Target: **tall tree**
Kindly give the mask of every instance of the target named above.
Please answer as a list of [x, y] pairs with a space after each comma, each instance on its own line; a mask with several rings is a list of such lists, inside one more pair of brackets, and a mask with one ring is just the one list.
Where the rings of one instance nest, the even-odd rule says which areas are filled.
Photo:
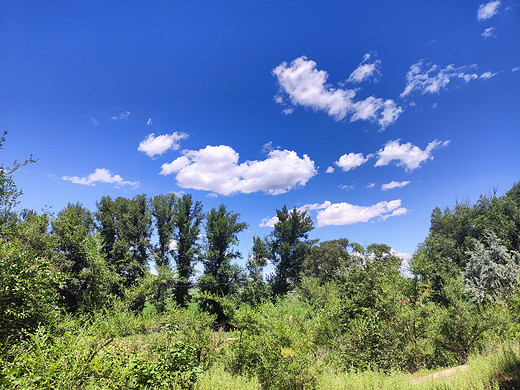
[[266, 243], [271, 255], [271, 260], [275, 267], [275, 274], [272, 281], [274, 294], [284, 294], [294, 285], [298, 283], [303, 266], [304, 259], [312, 245], [312, 241], [308, 240], [308, 232], [313, 229], [313, 222], [306, 211], [298, 211], [295, 207], [289, 212], [284, 204], [283, 210], [276, 210], [278, 221], [274, 226], [272, 233], [266, 238]]
[[145, 195], [138, 195], [131, 199], [119, 197], [114, 201], [109, 197], [104, 197], [97, 203], [98, 209], [96, 216], [99, 222], [99, 230], [104, 243], [104, 250], [108, 262], [114, 265], [118, 274], [123, 278], [125, 286], [135, 285], [147, 269], [148, 252], [151, 246], [150, 240], [151, 234], [151, 215]]
[[157, 230], [159, 241], [153, 252], [154, 258], [157, 268], [170, 265], [170, 257], [172, 236], [173, 234], [175, 222], [174, 218], [175, 214], [175, 206], [176, 196], [172, 193], [165, 195], [158, 195], [153, 197], [150, 202], [151, 206], [151, 212], [154, 219]]
[[176, 237], [177, 251], [175, 257], [177, 268], [178, 279], [175, 293], [176, 303], [182, 307], [186, 305], [187, 298], [189, 297], [190, 279], [194, 274], [194, 266], [200, 254], [200, 248], [198, 241], [201, 230], [200, 226], [203, 218], [202, 205], [199, 201], [193, 202], [191, 195], [184, 195], [175, 202], [175, 231], [174, 236]]
[[204, 261], [205, 271], [201, 280], [202, 290], [215, 294], [222, 295], [227, 295], [237, 291], [237, 280], [239, 276], [240, 270], [237, 266], [232, 266], [231, 260], [240, 256], [240, 252], [232, 249], [233, 246], [238, 244], [237, 234], [247, 228], [247, 224], [243, 222], [239, 222], [239, 214], [227, 211], [225, 206], [221, 204], [218, 209], [213, 208], [207, 215], [206, 232], [207, 248]]
[[61, 211], [52, 223], [53, 231], [56, 243], [56, 250], [53, 257], [53, 262], [62, 274], [63, 278], [63, 283], [59, 291], [67, 310], [74, 312], [79, 309], [89, 311], [106, 303], [112, 289], [117, 282], [115, 274], [108, 266], [103, 255], [101, 241], [99, 234], [94, 233], [94, 220], [91, 212], [78, 203], [69, 205]]

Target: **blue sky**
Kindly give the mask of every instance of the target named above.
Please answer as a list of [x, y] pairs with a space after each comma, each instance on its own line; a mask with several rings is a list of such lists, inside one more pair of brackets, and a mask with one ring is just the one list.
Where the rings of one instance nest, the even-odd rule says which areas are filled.
[[243, 252], [252, 246], [252, 236], [269, 234], [276, 210], [285, 205], [309, 210], [317, 226], [311, 237], [325, 239], [345, 237], [358, 243], [386, 243], [401, 253], [412, 253], [428, 232], [430, 213], [435, 206], [453, 206], [456, 201], [477, 201], [479, 194], [496, 188], [501, 195], [520, 178], [520, 2], [502, 1], [368, 1], [364, 2], [310, 1], [215, 2], [203, 1], [79, 2], [3, 1], [0, 6], [0, 124], [9, 134], [2, 156], [3, 164], [33, 154], [39, 161], [17, 172], [16, 181], [23, 190], [22, 207], [58, 211], [69, 202], [81, 202], [91, 210], [103, 195], [132, 197], [137, 194], [186, 193], [203, 202], [206, 211], [222, 203], [240, 214], [250, 228], [241, 236]]

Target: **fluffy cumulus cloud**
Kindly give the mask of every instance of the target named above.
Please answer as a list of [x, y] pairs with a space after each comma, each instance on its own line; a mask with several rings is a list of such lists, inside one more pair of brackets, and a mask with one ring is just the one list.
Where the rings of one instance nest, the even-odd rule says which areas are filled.
[[301, 159], [295, 151], [283, 150], [271, 150], [265, 160], [246, 161], [239, 164], [239, 154], [233, 149], [227, 145], [209, 146], [199, 150], [190, 150], [184, 151], [184, 155], [167, 164], [162, 165], [161, 175], [166, 175], [174, 173], [179, 187], [209, 191], [222, 195], [229, 195], [235, 193], [265, 192], [274, 195], [284, 193], [297, 186], [303, 186], [317, 173], [313, 161], [305, 154]]
[[366, 162], [371, 156], [364, 157], [362, 153], [349, 153], [341, 156], [334, 164], [341, 168], [344, 172], [348, 172], [350, 170], [360, 166]]
[[124, 180], [119, 174], [112, 175], [108, 169], [102, 168], [98, 168], [92, 173], [87, 176], [83, 177], [73, 176], [63, 176], [62, 179], [77, 184], [92, 186], [98, 183], [106, 183], [113, 184], [117, 186], [130, 185], [128, 186], [137, 187], [140, 183], [137, 181], [133, 182]]
[[373, 55], [366, 53], [362, 61], [356, 69], [352, 72], [347, 80], [348, 82], [359, 83], [365, 80], [372, 79], [376, 80], [381, 74], [380, 67], [382, 62], [378, 59], [372, 59]]
[[111, 119], [111, 120], [115, 121], [120, 120], [124, 120], [128, 119], [131, 115], [131, 112], [127, 111], [125, 111], [117, 115], [112, 116]]
[[389, 182], [391, 183], [386, 183], [381, 186], [381, 189], [385, 191], [388, 190], [396, 188], [400, 188], [405, 186], [409, 184], [411, 182], [409, 181], [404, 181], [400, 182], [394, 181]]
[[189, 136], [187, 134], [180, 132], [174, 132], [171, 134], [167, 134], [155, 136], [154, 133], [149, 134], [144, 140], [140, 142], [138, 149], [140, 151], [146, 153], [149, 157], [153, 158], [158, 155], [162, 155], [165, 151], [170, 150], [178, 150], [180, 146], [178, 141], [185, 139]]
[[[318, 70], [315, 62], [303, 56], [294, 60], [289, 64], [284, 62], [273, 70], [273, 74], [277, 77], [281, 92], [286, 94], [293, 106], [299, 105], [326, 112], [330, 116], [337, 121], [341, 120], [350, 115], [350, 121], [365, 120], [376, 122], [383, 128], [395, 122], [403, 110], [391, 99], [386, 100], [372, 96], [362, 100], [355, 100], [356, 90], [350, 89], [335, 88], [327, 84], [328, 73], [322, 70]], [[287, 105], [282, 95], [277, 95], [274, 100], [279, 104]], [[284, 109], [284, 112], [292, 112], [293, 108]]]
[[388, 217], [406, 214], [407, 209], [401, 206], [401, 199], [379, 202], [371, 206], [359, 206], [343, 202], [332, 204], [329, 202], [324, 203], [322, 208], [317, 215], [317, 226], [320, 227], [331, 225], [348, 225], [363, 222], [367, 222], [377, 218], [380, 220], [386, 220]]
[[[322, 227], [332, 225], [349, 225], [364, 222], [372, 221], [377, 218], [380, 221], [386, 220], [387, 218], [406, 214], [408, 210], [401, 206], [401, 199], [389, 201], [383, 201], [371, 206], [363, 206], [353, 205], [345, 202], [333, 203], [327, 200], [321, 204], [317, 203], [313, 204], [306, 204], [296, 210], [299, 212], [304, 212], [317, 211], [317, 227]], [[275, 216], [270, 218], [264, 218], [259, 227], [273, 227], [278, 222], [278, 218]]]
[[478, 78], [478, 75], [470, 70], [476, 66], [468, 66], [456, 67], [451, 64], [443, 68], [435, 64], [426, 64], [421, 60], [411, 66], [406, 76], [406, 85], [404, 90], [400, 96], [404, 97], [415, 91], [419, 91], [423, 94], [430, 93], [437, 93], [442, 89], [446, 88], [453, 80], [461, 80], [467, 83]]
[[482, 37], [487, 38], [494, 38], [496, 37], [495, 28], [493, 27], [489, 27], [488, 29], [487, 27], [481, 35]]
[[492, 17], [498, 13], [498, 9], [501, 4], [501, 2], [497, 0], [498, 1], [491, 1], [487, 3], [481, 4], [478, 8], [477, 12], [477, 16], [478, 20], [484, 20], [488, 19]]
[[424, 150], [420, 149], [418, 146], [412, 145], [409, 141], [408, 143], [400, 144], [400, 140], [395, 140], [387, 142], [384, 147], [377, 152], [378, 159], [375, 165], [376, 167], [389, 165], [391, 162], [396, 161], [398, 166], [403, 166], [408, 172], [420, 167], [423, 162], [429, 160], [433, 160], [432, 151], [441, 146], [447, 146], [450, 141], [446, 141], [442, 142], [437, 140], [430, 142]]

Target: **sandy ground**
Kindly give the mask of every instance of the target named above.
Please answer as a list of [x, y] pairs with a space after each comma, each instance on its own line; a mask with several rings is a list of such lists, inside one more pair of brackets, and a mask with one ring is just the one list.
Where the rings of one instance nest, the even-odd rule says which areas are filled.
[[442, 370], [432, 373], [418, 377], [412, 378], [412, 383], [416, 384], [420, 383], [434, 379], [443, 378], [449, 378], [456, 373], [461, 371], [463, 372], [468, 370], [469, 366], [467, 365], [462, 365], [460, 366], [453, 367], [446, 369]]

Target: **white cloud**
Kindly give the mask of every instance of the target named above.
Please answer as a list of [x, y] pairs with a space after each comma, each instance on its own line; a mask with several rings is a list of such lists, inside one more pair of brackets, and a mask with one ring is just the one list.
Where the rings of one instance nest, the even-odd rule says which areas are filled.
[[375, 187], [375, 183], [369, 183], [367, 186], [367, 188], [371, 188]]
[[400, 207], [392, 212], [392, 213], [384, 215], [380, 217], [381, 220], [385, 220], [390, 217], [394, 216], [398, 216], [407, 214], [408, 210], [406, 208], [402, 207]]
[[348, 225], [363, 222], [367, 222], [375, 218], [379, 218], [380, 220], [384, 220], [391, 216], [401, 215], [406, 213], [407, 210], [401, 206], [401, 199], [389, 201], [383, 201], [371, 206], [359, 206], [350, 204], [345, 202], [330, 204], [318, 212], [317, 219], [317, 226], [320, 227], [331, 225]]
[[168, 249], [170, 251], [176, 251], [178, 247], [178, 242], [176, 240], [172, 240], [169, 242]]
[[329, 174], [334, 172], [334, 168], [331, 166], [329, 166], [328, 168], [327, 166], [326, 173], [330, 173]]
[[498, 1], [493, 1], [483, 4], [481, 4], [478, 8], [477, 12], [477, 16], [478, 20], [484, 20], [488, 19], [492, 17], [496, 14], [498, 13], [498, 9], [501, 4], [501, 2], [497, 0]]
[[386, 183], [381, 186], [381, 189], [385, 191], [391, 189], [404, 187], [410, 183], [410, 181], [404, 181], [400, 182], [394, 181], [389, 182], [391, 183]]
[[339, 185], [338, 188], [341, 189], [348, 191], [352, 190], [353, 188], [354, 190], [354, 185]]
[[493, 27], [489, 27], [488, 29], [487, 27], [481, 35], [482, 37], [487, 38], [494, 38], [496, 37], [495, 28]]
[[480, 75], [480, 79], [489, 79], [497, 75], [498, 73], [499, 72], [493, 73], [488, 71], [486, 72], [485, 72]]
[[271, 150], [265, 160], [246, 161], [238, 164], [239, 154], [227, 145], [214, 146], [209, 145], [197, 151], [193, 150], [183, 151], [184, 155], [167, 164], [163, 164], [160, 174], [165, 175], [176, 173], [176, 179], [180, 187], [209, 191], [222, 195], [229, 195], [235, 193], [249, 193], [261, 191], [274, 195], [282, 194], [297, 186], [303, 186], [317, 173], [313, 161], [305, 154], [301, 159], [295, 151], [283, 150]]
[[400, 140], [393, 140], [385, 144], [384, 148], [379, 150], [377, 153], [378, 159], [375, 166], [384, 166], [388, 165], [393, 161], [397, 161], [397, 165], [405, 167], [406, 171], [411, 171], [419, 167], [425, 161], [433, 159], [432, 152], [434, 149], [440, 146], [447, 146], [450, 141], [446, 141], [442, 142], [437, 140], [430, 142], [424, 150], [423, 150], [409, 142], [404, 144], [399, 143]]
[[445, 88], [454, 80], [460, 79], [467, 83], [472, 80], [477, 79], [478, 75], [474, 73], [465, 73], [470, 68], [474, 68], [474, 65], [470, 66], [455, 67], [451, 64], [442, 69], [438, 65], [426, 64], [421, 60], [411, 66], [406, 76], [407, 83], [404, 90], [400, 96], [404, 97], [417, 90], [421, 92], [421, 94], [432, 93], [438, 93], [440, 90]]
[[[378, 217], [380, 221], [385, 220], [390, 217], [406, 214], [408, 210], [401, 206], [401, 199], [389, 201], [383, 201], [371, 206], [360, 206], [354, 205], [344, 202], [334, 204], [330, 201], [326, 201], [321, 204], [317, 203], [313, 204], [306, 204], [296, 210], [301, 213], [307, 211], [318, 211], [317, 216], [317, 227], [333, 225], [348, 225], [363, 222], [367, 222]], [[261, 222], [260, 227], [273, 227], [279, 221], [277, 216], [265, 218]]]
[[152, 124], [152, 119], [150, 118], [148, 118], [146, 125], [149, 126], [153, 125]]
[[132, 114], [128, 111], [126, 111], [119, 114], [120, 115], [115, 115], [111, 117], [111, 120], [115, 121], [120, 120], [124, 120], [128, 119], [131, 115]]
[[375, 79], [381, 74], [380, 69], [381, 61], [378, 59], [373, 60], [373, 62], [370, 61], [371, 55], [367, 53], [364, 57], [362, 61], [356, 69], [352, 72], [347, 80], [349, 82], [359, 83], [365, 80], [370, 78]]
[[410, 260], [412, 257], [412, 255], [408, 253], [403, 252], [399, 252], [392, 248], [391, 250], [391, 254], [394, 256], [398, 257], [404, 260]]
[[99, 121], [97, 120], [95, 120], [97, 119], [93, 117], [89, 118], [91, 119], [91, 123], [95, 126], [99, 125]]
[[129, 181], [125, 181], [120, 175], [112, 175], [108, 169], [102, 168], [98, 168], [92, 173], [85, 177], [71, 176], [63, 176], [62, 179], [77, 184], [85, 185], [89, 186], [93, 186], [97, 183], [108, 183], [118, 185], [129, 185], [135, 187], [139, 185], [138, 181], [133, 182]]
[[344, 172], [348, 172], [350, 170], [360, 166], [366, 162], [367, 162], [371, 155], [369, 155], [365, 158], [362, 153], [349, 153], [341, 156], [334, 164], [341, 168]]
[[165, 151], [170, 150], [178, 150], [180, 146], [178, 142], [179, 140], [188, 138], [188, 134], [180, 132], [174, 132], [171, 134], [158, 135], [156, 138], [154, 133], [149, 134], [144, 140], [140, 142], [138, 149], [140, 151], [146, 153], [149, 157], [153, 158], [158, 155], [162, 155]]
[[520, 70], [520, 67], [513, 67], [511, 71], [514, 72], [516, 72]]
[[[326, 83], [328, 76], [327, 72], [316, 69], [316, 62], [309, 60], [303, 56], [292, 61], [289, 66], [285, 61], [273, 70], [273, 74], [277, 77], [281, 90], [286, 93], [294, 106], [298, 105], [326, 112], [330, 116], [337, 121], [344, 119], [347, 115], [351, 115], [350, 121], [367, 120], [378, 123], [383, 129], [394, 122], [402, 112], [402, 108], [397, 106], [393, 100], [385, 100], [371, 96], [363, 100], [355, 101], [356, 90], [350, 89], [334, 88]], [[277, 95], [274, 100], [281, 104], [286, 105], [281, 96]], [[292, 107], [284, 110], [285, 114], [293, 111]]]
[[275, 217], [267, 218], [263, 218], [262, 221], [259, 226], [262, 227], [269, 227], [274, 228], [275, 224], [279, 222], [279, 220], [277, 216], [273, 216]]

